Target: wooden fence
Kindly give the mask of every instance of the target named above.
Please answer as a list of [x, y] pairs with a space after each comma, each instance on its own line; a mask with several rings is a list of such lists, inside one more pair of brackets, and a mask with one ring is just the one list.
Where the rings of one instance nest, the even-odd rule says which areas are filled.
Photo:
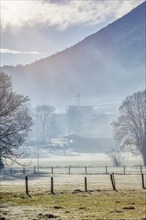
[[[111, 183], [112, 189], [117, 192], [118, 192], [117, 185], [116, 187], [115, 174], [113, 173], [112, 172], [109, 176]], [[55, 194], [54, 187], [54, 177], [50, 177], [50, 192], [51, 194]], [[84, 183], [84, 190], [82, 191], [87, 192], [88, 192], [88, 177], [86, 176], [85, 175], [83, 179]], [[28, 178], [29, 177], [25, 176], [25, 192], [28, 196], [29, 194], [29, 189]], [[145, 177], [143, 173], [141, 175], [141, 187], [142, 189], [146, 189], [145, 182]], [[80, 192], [82, 192], [81, 190]]]
[[18, 167], [20, 168], [13, 167], [5, 169], [2, 171], [1, 172], [9, 173], [11, 175], [18, 173], [27, 174], [27, 173], [30, 174], [32, 173], [37, 174], [72, 174], [83, 174], [87, 175], [94, 174], [108, 174], [112, 173], [124, 175], [129, 174], [127, 175], [134, 174], [139, 174], [141, 175], [142, 173], [146, 174], [146, 167], [142, 166], [125, 166], [121, 167], [105, 166], [69, 166], [61, 167], [57, 166], [53, 167], [39, 167], [39, 169], [34, 166], [33, 168], [27, 167]]

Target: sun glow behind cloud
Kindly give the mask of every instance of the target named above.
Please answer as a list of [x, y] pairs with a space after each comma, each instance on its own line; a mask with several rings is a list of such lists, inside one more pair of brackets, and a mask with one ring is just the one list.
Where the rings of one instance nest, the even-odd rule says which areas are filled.
[[52, 1], [35, 0], [31, 1], [26, 0], [20, 1], [22, 0], [1, 0], [1, 29], [4, 30], [8, 28], [14, 28], [18, 29], [25, 26], [55, 26], [57, 29], [62, 30], [66, 29], [71, 26], [76, 25], [94, 25], [98, 24], [103, 23], [109, 18], [116, 19], [120, 17], [138, 5], [144, 1], [142, 0], [125, 1], [117, 0], [108, 0], [104, 1], [96, 0], [90, 0], [84, 1], [85, 0], [76, 1], [78, 0], [62, 1], [61, 5], [59, 0], [54, 2]]

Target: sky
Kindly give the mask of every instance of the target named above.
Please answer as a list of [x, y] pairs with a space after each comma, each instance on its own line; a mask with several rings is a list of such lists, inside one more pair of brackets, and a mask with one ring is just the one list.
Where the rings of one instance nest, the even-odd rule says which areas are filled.
[[69, 47], [80, 41], [86, 37], [96, 32], [102, 28], [125, 14], [143, 2], [145, 0], [32, 0], [0, 0], [1, 16], [1, 20], [0, 27], [1, 31], [0, 42], [0, 65], [14, 65], [31, 63], [44, 57], [50, 56], [50, 55]]

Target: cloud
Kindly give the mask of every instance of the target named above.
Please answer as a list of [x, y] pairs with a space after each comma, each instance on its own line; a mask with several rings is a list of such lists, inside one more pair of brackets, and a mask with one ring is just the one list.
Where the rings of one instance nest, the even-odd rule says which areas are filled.
[[114, 0], [108, 0], [104, 1], [98, 0], [79, 0], [81, 1], [74, 0], [62, 1], [60, 4], [60, 0], [56, 1], [48, 0], [35, 0], [31, 1], [25, 0], [1, 0], [1, 29], [4, 30], [8, 28], [16, 28], [18, 29], [25, 26], [31, 26], [29, 27], [38, 26], [55, 26], [57, 29], [62, 30], [66, 29], [71, 26], [76, 25], [94, 25], [103, 23], [109, 20], [111, 21], [120, 17], [144, 1], [142, 0], [132, 0], [128, 1]]
[[0, 48], [0, 53], [3, 54], [30, 54], [35, 55], [42, 54], [42, 52], [30, 51], [31, 52], [25, 51], [21, 51], [6, 49]]

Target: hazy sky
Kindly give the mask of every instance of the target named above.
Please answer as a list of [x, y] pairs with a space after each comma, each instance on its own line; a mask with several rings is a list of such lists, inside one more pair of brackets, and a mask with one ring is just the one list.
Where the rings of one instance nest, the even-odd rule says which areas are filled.
[[69, 47], [91, 34], [98, 31], [98, 30], [125, 14], [144, 1], [145, 0], [32, 0], [0, 0], [1, 8], [1, 46], [1, 65], [12, 64], [12, 65], [30, 63], [36, 60], [47, 56]]

